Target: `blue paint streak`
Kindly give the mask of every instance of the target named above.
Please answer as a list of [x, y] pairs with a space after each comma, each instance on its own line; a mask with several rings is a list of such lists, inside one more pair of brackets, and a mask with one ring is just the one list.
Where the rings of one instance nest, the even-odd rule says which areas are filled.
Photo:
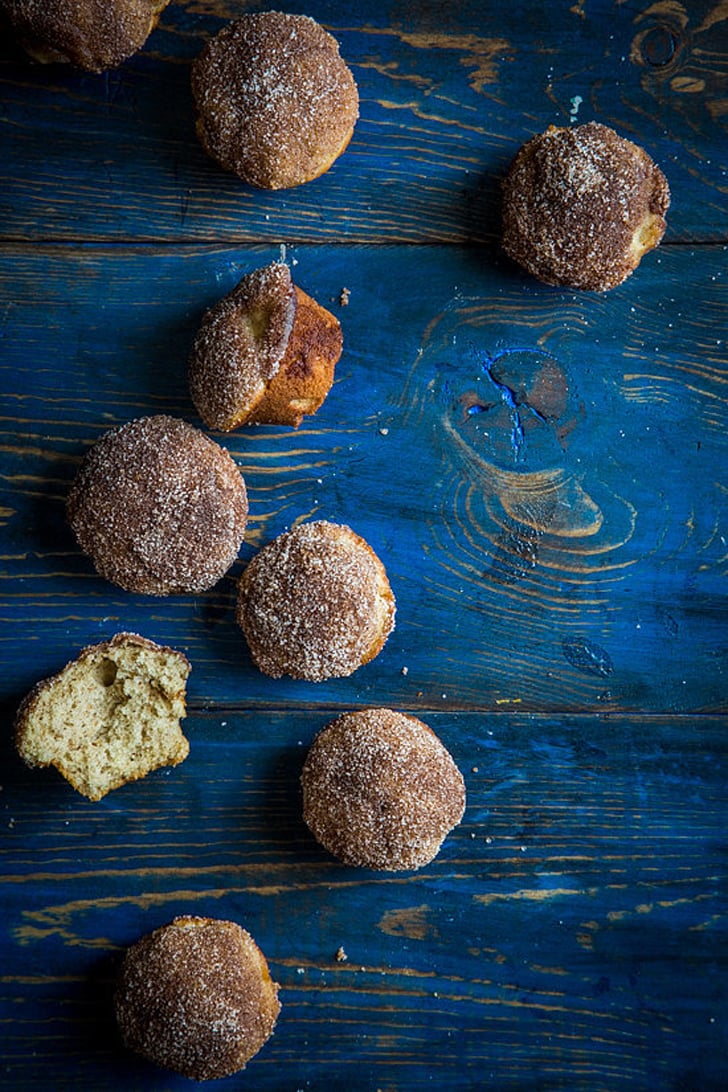
[[[508, 408], [512, 422], [511, 433], [511, 444], [517, 461], [522, 458], [525, 439], [522, 415], [524, 410], [531, 414], [543, 424], [548, 424], [547, 419], [536, 409], [528, 403], [519, 403], [512, 388], [505, 383], [497, 379], [493, 373], [493, 367], [500, 358], [515, 354], [526, 354], [547, 357], [554, 360], [554, 355], [544, 350], [537, 350], [527, 347], [514, 347], [499, 350], [492, 357], [487, 352], [482, 361], [482, 367], [491, 382], [498, 392], [503, 402]], [[478, 412], [479, 407], [472, 407], [467, 411], [471, 413]]]

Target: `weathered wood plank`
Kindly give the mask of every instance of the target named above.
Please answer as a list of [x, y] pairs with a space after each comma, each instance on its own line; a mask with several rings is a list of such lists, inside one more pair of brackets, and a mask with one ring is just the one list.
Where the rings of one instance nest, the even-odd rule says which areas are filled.
[[350, 148], [329, 173], [313, 184], [276, 194], [254, 191], [217, 168], [203, 153], [195, 137], [188, 68], [207, 38], [246, 7], [236, 2], [205, 4], [185, 0], [170, 5], [144, 50], [117, 70], [98, 77], [29, 64], [6, 31], [0, 57], [2, 187], [0, 191], [0, 236], [17, 240], [106, 239], [269, 241], [493, 241], [498, 235], [498, 179], [522, 141], [550, 125], [597, 119], [644, 145], [665, 170], [674, 194], [667, 241], [694, 242], [726, 238], [725, 196], [728, 191], [725, 74], [728, 38], [725, 7], [716, 0], [695, 0], [690, 4], [645, 0], [627, 5], [607, 0], [561, 6], [527, 3], [449, 3], [445, 14], [440, 3], [369, 5], [312, 0], [304, 10], [334, 32], [360, 86], [361, 116]]
[[[726, 874], [724, 854], [726, 735], [720, 718], [569, 717], [428, 713], [428, 721], [449, 747], [467, 779], [467, 814], [432, 865], [418, 873], [382, 874], [342, 867], [315, 844], [301, 821], [298, 779], [307, 745], [326, 720], [325, 713], [234, 712], [203, 714], [196, 709], [185, 724], [193, 748], [185, 763], [89, 804], [50, 772], [30, 772], [5, 752], [3, 890], [3, 1079], [17, 1092], [66, 1079], [80, 1089], [159, 1089], [161, 1076], [119, 1049], [108, 1004], [119, 951], [143, 932], [184, 911], [232, 917], [246, 924], [267, 954], [284, 1006], [277, 1033], [245, 1075], [259, 1089], [305, 1087], [408, 1090], [423, 1087], [566, 1088], [610, 1092], [617, 1086], [638, 1089], [721, 1088], [725, 1073]], [[165, 1076], [164, 1088], [182, 1088], [186, 1082]]]
[[[450, 248], [297, 248], [287, 253], [297, 282], [341, 317], [346, 345], [334, 388], [319, 413], [297, 430], [260, 426], [219, 437], [240, 464], [250, 491], [251, 521], [241, 560], [219, 586], [203, 596], [156, 599], [128, 595], [96, 577], [64, 523], [64, 499], [83, 452], [106, 428], [147, 412], [169, 412], [196, 421], [186, 388], [186, 356], [201, 313], [245, 272], [277, 256], [278, 250], [197, 248], [109, 250], [88, 247], [8, 251], [0, 261], [0, 291], [5, 302], [3, 333], [2, 509], [4, 518], [2, 687], [4, 698], [15, 698], [39, 676], [56, 670], [83, 645], [125, 627], [185, 648], [193, 661], [192, 692], [199, 700], [273, 705], [390, 703], [421, 707], [715, 711], [726, 707], [726, 438], [728, 432], [722, 248], [666, 248], [608, 297], [558, 292], [522, 278], [500, 262]], [[251, 664], [234, 619], [235, 579], [254, 550], [296, 521], [317, 517], [348, 523], [371, 542], [388, 569], [398, 603], [397, 627], [381, 656], [349, 679], [317, 684], [265, 679]], [[337, 303], [342, 286], [351, 290], [347, 308]]]

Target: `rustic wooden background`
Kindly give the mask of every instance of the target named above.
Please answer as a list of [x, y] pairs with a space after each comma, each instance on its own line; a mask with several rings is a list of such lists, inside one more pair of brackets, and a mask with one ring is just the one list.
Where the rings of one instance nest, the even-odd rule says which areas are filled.
[[[267, 1090], [552, 1089], [705, 1091], [728, 1085], [726, 986], [727, 493], [728, 9], [716, 0], [651, 0], [338, 2], [275, 5], [312, 15], [334, 33], [361, 89], [361, 116], [350, 148], [323, 179], [292, 191], [255, 192], [208, 161], [194, 137], [188, 66], [207, 38], [254, 3], [187, 0], [170, 4], [144, 50], [117, 70], [101, 76], [29, 63], [5, 26], [0, 37], [0, 254], [2, 707], [0, 1081], [7, 1090], [178, 1090], [190, 1083], [152, 1068], [119, 1047], [108, 1002], [120, 951], [179, 912], [208, 913], [241, 921], [266, 953], [284, 1005], [275, 1035], [246, 1071], [219, 1087]], [[64, 500], [82, 455], [106, 428], [145, 413], [168, 412], [197, 422], [184, 379], [187, 353], [202, 312], [249, 270], [284, 255], [298, 284], [341, 318], [346, 346], [329, 399], [298, 431], [263, 426], [221, 437], [245, 473], [251, 500], [250, 530], [236, 567], [207, 595], [158, 600], [128, 595], [98, 579], [64, 524]], [[665, 241], [624, 285], [603, 296], [560, 291], [528, 279], [499, 250], [499, 178], [522, 141], [548, 126], [596, 119], [644, 146], [667, 173], [673, 195]], [[468, 811], [431, 867], [392, 876], [342, 867], [317, 846], [301, 822], [298, 778], [308, 742], [338, 710], [385, 704], [422, 716], [440, 735], [466, 776]], [[81, 650], [125, 628], [183, 649], [191, 660], [187, 762], [89, 804], [51, 771], [26, 771], [11, 748], [11, 722], [22, 694]], [[286, 527], [314, 516], [350, 523], [384, 560], [398, 602], [397, 628], [380, 656], [350, 678], [317, 684], [267, 679], [254, 669], [232, 616], [237, 576], [254, 551]], [[506, 406], [492, 374], [524, 394], [518, 417]]]

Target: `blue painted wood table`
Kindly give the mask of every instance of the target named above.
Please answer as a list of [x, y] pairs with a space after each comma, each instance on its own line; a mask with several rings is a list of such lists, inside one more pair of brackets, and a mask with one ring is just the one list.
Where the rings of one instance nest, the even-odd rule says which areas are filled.
[[[124, 1051], [109, 1006], [120, 953], [142, 934], [185, 912], [235, 919], [249, 929], [267, 956], [283, 1005], [275, 1035], [245, 1071], [219, 1083], [229, 1089], [543, 1089], [703, 1091], [727, 1086], [725, 776], [728, 687], [726, 626], [728, 358], [726, 351], [728, 11], [718, 0], [657, 0], [330, 2], [282, 5], [314, 17], [335, 35], [359, 85], [362, 112], [349, 148], [323, 178], [291, 191], [256, 191], [216, 167], [195, 139], [188, 68], [206, 40], [230, 19], [259, 5], [223, 0], [171, 2], [142, 51], [104, 76], [29, 62], [6, 26], [0, 48], [0, 281], [3, 790], [1, 796], [1, 1087], [14, 1090], [181, 1090], [190, 1084]], [[148, 599], [105, 584], [79, 550], [64, 520], [64, 500], [84, 452], [109, 427], [148, 413], [171, 413], [199, 425], [187, 389], [186, 360], [201, 314], [246, 272], [283, 255], [300, 286], [341, 319], [345, 348], [329, 398], [298, 430], [266, 425], [221, 436], [247, 479], [252, 517], [239, 560], [219, 585], [203, 595]], [[520, 144], [536, 131], [598, 119], [644, 147], [668, 175], [672, 197], [665, 240], [624, 284], [604, 295], [551, 288], [520, 272], [499, 248], [499, 181]], [[401, 875], [346, 868], [317, 845], [302, 822], [298, 776], [309, 742], [337, 712], [374, 705], [409, 711], [434, 727], [464, 772], [467, 812], [430, 867]], [[89, 803], [54, 772], [27, 770], [12, 748], [12, 722], [22, 694], [91, 644], [125, 629], [184, 650], [190, 660], [187, 761]], [[318, 684], [266, 678], [253, 666], [233, 617], [237, 578], [257, 549], [287, 527], [315, 517], [351, 524], [383, 558], [397, 599], [397, 627], [379, 657], [347, 678]], [[512, 447], [513, 415], [487, 377], [495, 359], [527, 390], [546, 372], [558, 400]]]

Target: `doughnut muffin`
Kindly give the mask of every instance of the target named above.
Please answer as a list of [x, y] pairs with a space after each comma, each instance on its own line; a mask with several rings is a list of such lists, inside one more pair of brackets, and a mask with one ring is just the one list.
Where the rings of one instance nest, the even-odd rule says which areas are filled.
[[104, 434], [85, 456], [67, 499], [67, 518], [81, 548], [92, 560], [99, 574], [128, 591], [157, 596], [203, 591], [213, 586], [230, 568], [237, 556], [244, 537], [248, 508], [244, 479], [228, 452], [185, 421], [164, 415], [139, 418]]
[[233, 921], [193, 916], [179, 916], [168, 924], [142, 937], [125, 954], [115, 994], [115, 1017], [125, 1045], [157, 1065], [198, 1081], [225, 1077], [240, 1071], [272, 1035], [280, 1009], [277, 984], [272, 981], [265, 957], [249, 933]]
[[17, 33], [22, 46], [32, 58], [42, 63], [66, 62], [96, 73], [116, 67], [140, 49], [158, 22], [159, 16], [170, 0], [0, 0], [0, 12], [7, 16]]
[[110, 791], [137, 779], [162, 766], [177, 765], [187, 757], [190, 747], [179, 725], [186, 712], [186, 684], [191, 665], [183, 654], [133, 633], [119, 633], [110, 640], [86, 648], [58, 674], [39, 682], [20, 704], [15, 721], [15, 744], [20, 755], [29, 767], [54, 766], [78, 792], [97, 802]]
[[304, 416], [318, 411], [332, 385], [343, 342], [340, 324], [336, 318], [293, 284], [289, 268], [283, 262], [275, 262], [245, 275], [235, 288], [206, 313], [194, 341], [188, 367], [190, 393], [198, 413], [208, 428], [229, 431], [244, 424], [263, 423], [299, 426]]
[[659, 244], [666, 228], [665, 216], [671, 195], [664, 175], [643, 149], [602, 124], [592, 122], [567, 128], [553, 127], [529, 140], [516, 155], [503, 182], [503, 247], [510, 257], [537, 278], [548, 284], [602, 292], [618, 285], [632, 273], [645, 253]]
[[346, 713], [327, 725], [317, 736], [308, 753], [301, 776], [304, 821], [321, 845], [346, 864], [388, 871], [415, 870], [433, 861], [447, 835], [461, 820], [465, 805], [465, 783], [452, 758], [434, 732], [420, 720], [389, 709], [378, 708]]
[[245, 635], [254, 662], [266, 675], [316, 681], [349, 675], [378, 655], [394, 625], [395, 602], [384, 567], [370, 546], [348, 526], [321, 520], [299, 525], [266, 545], [248, 564], [240, 579], [236, 618]]
[[349, 144], [358, 115], [358, 92], [352, 73], [341, 57], [337, 41], [310, 17], [269, 11], [247, 14], [226, 26], [204, 46], [192, 69], [192, 89], [197, 118], [196, 131], [205, 150], [219, 164], [255, 187], [274, 190], [298, 186], [325, 173]]

